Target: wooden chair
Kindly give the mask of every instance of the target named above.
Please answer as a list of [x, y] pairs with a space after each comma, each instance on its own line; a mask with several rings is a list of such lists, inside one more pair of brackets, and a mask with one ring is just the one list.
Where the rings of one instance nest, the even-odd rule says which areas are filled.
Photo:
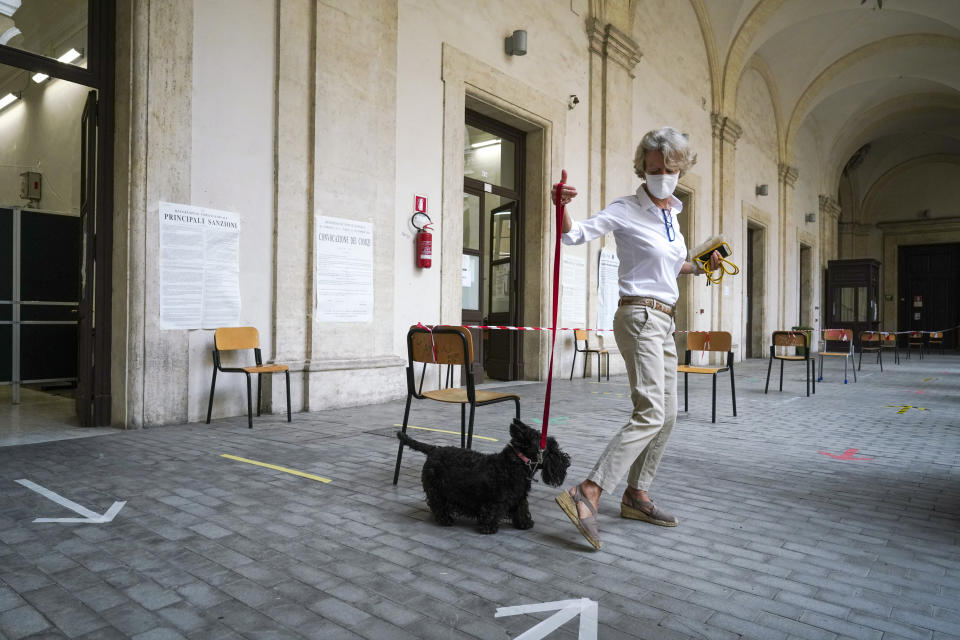
[[[474, 352], [471, 332], [464, 327], [442, 325], [429, 329], [413, 325], [409, 330], [407, 336], [408, 365], [406, 369], [407, 395], [402, 428], [402, 432], [406, 433], [412, 398], [422, 400], [427, 399], [441, 402], [459, 404], [461, 411], [461, 447], [471, 448], [472, 444], [475, 407], [507, 401], [514, 401], [516, 418], [520, 419], [520, 404], [518, 395], [475, 389], [475, 380], [473, 370]], [[422, 392], [415, 386], [414, 362], [463, 366], [466, 387], [447, 388]], [[393, 484], [397, 485], [404, 446], [401, 442], [398, 448]], [[467, 405], [470, 409], [468, 422], [465, 415]]]
[[[590, 354], [597, 354], [597, 366], [598, 382], [601, 382], [601, 357], [606, 356], [606, 365], [607, 380], [609, 380], [609, 351], [603, 347], [603, 339], [599, 334], [596, 336], [599, 343], [599, 348], [595, 349], [590, 349], [588, 341], [588, 331], [581, 329], [574, 329], [574, 336], [575, 350], [571, 367], [570, 381], [574, 371], [577, 353], [584, 353], [583, 376], [586, 377], [586, 370], [587, 360]], [[580, 349], [580, 341], [584, 342], [584, 348]]]
[[895, 364], [899, 364], [900, 362], [897, 334], [893, 332], [880, 332], [881, 340], [881, 346], [882, 350], [893, 349], [895, 360]]
[[820, 361], [820, 365], [818, 381], [823, 381], [823, 363], [825, 357], [840, 357], [844, 358], [844, 383], [847, 384], [847, 365], [848, 360], [854, 373], [854, 380], [856, 383], [856, 368], [852, 366], [852, 362], [854, 353], [854, 348], [852, 331], [847, 329], [829, 329], [823, 331], [823, 337], [819, 353]]
[[[288, 422], [291, 422], [290, 390], [289, 369], [287, 365], [281, 364], [262, 365], [262, 360], [258, 330], [254, 327], [229, 327], [216, 329], [214, 338], [213, 361], [214, 365], [206, 424], [210, 423], [216, 380], [218, 371], [225, 373], [229, 372], [244, 373], [246, 377], [248, 414], [248, 427], [252, 429], [252, 413], [251, 374], [257, 374], [257, 416], [261, 416], [261, 392], [262, 374], [284, 372], [286, 379], [287, 411]], [[233, 368], [226, 368], [222, 366], [220, 353], [224, 351], [244, 350], [253, 348], [256, 366]]]
[[913, 331], [908, 334], [908, 343], [907, 356], [909, 360], [914, 347], [918, 349], [921, 361], [923, 359], [924, 351], [927, 347], [926, 343], [925, 334], [921, 331]]
[[875, 352], [877, 355], [877, 361], [880, 365], [881, 373], [883, 370], [882, 355], [883, 345], [880, 332], [868, 331], [862, 331], [860, 334], [860, 353], [858, 366], [858, 370], [862, 370], [862, 358], [864, 352]]
[[[811, 391], [811, 378], [814, 378], [813, 391], [815, 395], [815, 366], [808, 343], [808, 336], [806, 332], [783, 331], [775, 331], [772, 335], [765, 390], [765, 395], [768, 391], [770, 375], [773, 361], [778, 359], [781, 363], [779, 389], [782, 393], [784, 361], [804, 361], [806, 380], [806, 394], [809, 398]], [[794, 347], [794, 354], [777, 353], [777, 349], [784, 349]], [[802, 348], [803, 356], [796, 353], [798, 348]]]
[[928, 352], [929, 354], [929, 349], [936, 345], [938, 346], [940, 354], [943, 355], [943, 332], [931, 332], [928, 336], [927, 344]]
[[[717, 375], [728, 370], [730, 374], [733, 411], [733, 416], [737, 417], [732, 345], [732, 337], [730, 333], [722, 331], [706, 332], [693, 331], [687, 334], [687, 348], [685, 352], [683, 364], [678, 366], [677, 372], [684, 374], [684, 412], [688, 411], [688, 374], [703, 374], [712, 376], [712, 422], [716, 423], [716, 397]], [[691, 351], [726, 353], [726, 366], [691, 366]]]

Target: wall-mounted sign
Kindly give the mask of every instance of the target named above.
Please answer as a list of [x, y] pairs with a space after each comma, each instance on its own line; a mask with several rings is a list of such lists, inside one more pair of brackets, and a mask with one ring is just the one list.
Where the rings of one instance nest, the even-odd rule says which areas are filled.
[[415, 195], [414, 198], [415, 198], [414, 213], [427, 213], [427, 197], [422, 195]]

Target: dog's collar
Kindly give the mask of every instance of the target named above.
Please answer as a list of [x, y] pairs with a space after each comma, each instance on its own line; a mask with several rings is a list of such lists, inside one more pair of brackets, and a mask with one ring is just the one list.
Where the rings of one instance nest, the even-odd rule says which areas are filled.
[[532, 463], [531, 459], [526, 456], [520, 451], [511, 445], [511, 447], [516, 455], [527, 465], [531, 465]]

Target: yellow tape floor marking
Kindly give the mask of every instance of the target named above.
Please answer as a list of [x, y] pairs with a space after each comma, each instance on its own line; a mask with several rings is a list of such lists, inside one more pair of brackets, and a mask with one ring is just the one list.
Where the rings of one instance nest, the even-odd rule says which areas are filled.
[[[407, 425], [407, 429], [416, 429], [428, 431], [444, 433], [456, 435], [460, 435], [460, 432], [432, 428], [422, 427], [411, 425]], [[474, 434], [472, 438], [495, 442], [499, 441], [494, 438], [481, 436]], [[393, 427], [402, 427], [402, 424], [394, 424]]]
[[264, 467], [302, 477], [325, 483], [332, 483], [330, 479], [323, 477], [284, 467], [227, 454], [221, 454], [222, 457], [250, 464], [258, 466]]

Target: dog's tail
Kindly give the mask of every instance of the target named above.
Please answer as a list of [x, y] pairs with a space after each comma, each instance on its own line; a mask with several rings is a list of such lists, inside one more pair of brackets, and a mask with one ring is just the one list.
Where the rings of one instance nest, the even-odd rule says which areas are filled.
[[397, 438], [404, 444], [412, 449], [429, 455], [437, 446], [423, 443], [411, 438], [402, 431], [397, 431]]

